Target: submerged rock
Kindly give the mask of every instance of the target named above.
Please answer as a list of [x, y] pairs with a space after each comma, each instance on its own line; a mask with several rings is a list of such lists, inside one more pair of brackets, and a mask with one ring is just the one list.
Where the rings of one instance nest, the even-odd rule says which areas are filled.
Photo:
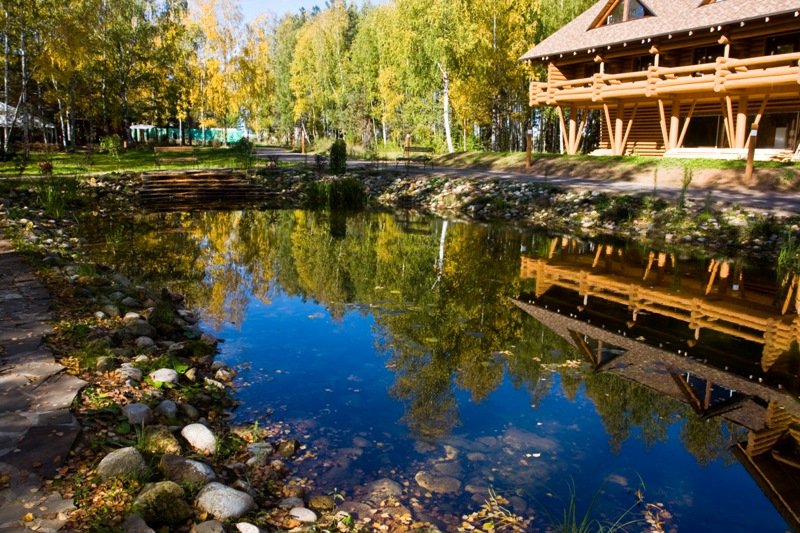
[[335, 505], [334, 498], [328, 495], [311, 495], [308, 500], [308, 507], [314, 510], [319, 511], [328, 511], [333, 510]]
[[426, 471], [422, 470], [415, 475], [415, 480], [419, 486], [432, 492], [444, 494], [458, 492], [461, 488], [461, 482], [457, 479], [449, 476], [439, 475]]
[[279, 443], [277, 449], [277, 453], [283, 457], [288, 459], [294, 456], [300, 447], [300, 443], [297, 440], [291, 439], [290, 440], [286, 440]]
[[382, 478], [367, 485], [368, 495], [367, 500], [373, 503], [377, 504], [391, 497], [399, 497], [403, 492], [402, 486], [397, 482], [386, 478]]

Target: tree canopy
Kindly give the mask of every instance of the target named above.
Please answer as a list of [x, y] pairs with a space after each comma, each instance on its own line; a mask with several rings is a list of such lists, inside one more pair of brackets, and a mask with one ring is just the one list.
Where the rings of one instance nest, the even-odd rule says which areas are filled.
[[[304, 135], [309, 139], [341, 135], [369, 149], [401, 144], [409, 133], [416, 143], [447, 150], [476, 148], [498, 150], [521, 149], [532, 116], [526, 100], [531, 68], [518, 60], [525, 50], [590, 5], [592, 0], [534, 0], [526, 5], [504, 0], [391, 0], [376, 6], [332, 0], [322, 9], [246, 21], [237, 0], [75, 0], [66, 4], [49, 0], [10, 0], [3, 3], [4, 103], [18, 109], [16, 120], [3, 129], [4, 151], [11, 140], [57, 142], [66, 148], [115, 132], [132, 143], [129, 127], [134, 123], [179, 127], [246, 128], [263, 141], [290, 143]], [[41, 117], [57, 135], [35, 131], [26, 116]]]

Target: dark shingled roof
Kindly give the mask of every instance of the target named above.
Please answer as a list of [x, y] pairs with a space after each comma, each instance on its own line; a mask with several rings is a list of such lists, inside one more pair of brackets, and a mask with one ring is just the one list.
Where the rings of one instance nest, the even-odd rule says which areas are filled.
[[[578, 51], [693, 30], [706, 29], [712, 26], [723, 25], [775, 15], [789, 13], [800, 10], [800, 0], [726, 0], [704, 5], [702, 0], [639, 0], [654, 16], [651, 16], [592, 29], [590, 28], [601, 13], [613, 0], [601, 0], [562, 28], [529, 50], [521, 59], [529, 60]], [[798, 29], [800, 29], [800, 18], [798, 18]]]

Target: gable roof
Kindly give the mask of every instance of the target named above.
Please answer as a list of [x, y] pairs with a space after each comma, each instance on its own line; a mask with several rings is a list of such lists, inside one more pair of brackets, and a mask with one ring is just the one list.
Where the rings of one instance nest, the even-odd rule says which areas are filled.
[[528, 51], [521, 59], [526, 60], [540, 59], [553, 55], [605, 46], [692, 30], [704, 29], [712, 26], [723, 25], [786, 13], [799, 12], [800, 0], [726, 0], [704, 5], [700, 0], [640, 0], [641, 4], [652, 12], [653, 16], [592, 28], [594, 22], [609, 4], [609, 0], [601, 0], [556, 32]]

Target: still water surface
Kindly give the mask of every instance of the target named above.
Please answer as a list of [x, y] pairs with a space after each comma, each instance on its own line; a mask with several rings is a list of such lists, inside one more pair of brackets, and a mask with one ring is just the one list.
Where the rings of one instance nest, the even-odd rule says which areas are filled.
[[[796, 294], [791, 290], [791, 276], [737, 257], [699, 257], [674, 248], [652, 248], [633, 242], [580, 240], [510, 227], [456, 223], [399, 213], [342, 215], [302, 211], [143, 214], [93, 225], [106, 237], [95, 251], [131, 275], [182, 290], [202, 313], [204, 325], [226, 340], [219, 358], [239, 369], [236, 422], [279, 421], [318, 456], [300, 464], [298, 474], [313, 477], [317, 488], [358, 499], [365, 483], [386, 477], [406, 484], [403, 501], [416, 515], [454, 531], [463, 514], [476, 510], [493, 489], [510, 499], [514, 512], [535, 518], [537, 528], [560, 521], [573, 491], [581, 511], [594, 503], [593, 517], [612, 521], [636, 501], [636, 491], [671, 514], [666, 531], [784, 531], [797, 526], [782, 519], [800, 506], [793, 488], [797, 447], [789, 430], [800, 415], [796, 400], [797, 350]], [[421, 471], [434, 482], [458, 489], [447, 493], [421, 488], [415, 479]], [[763, 492], [758, 483], [775, 486], [775, 495]], [[629, 517], [641, 519], [642, 504]]]

